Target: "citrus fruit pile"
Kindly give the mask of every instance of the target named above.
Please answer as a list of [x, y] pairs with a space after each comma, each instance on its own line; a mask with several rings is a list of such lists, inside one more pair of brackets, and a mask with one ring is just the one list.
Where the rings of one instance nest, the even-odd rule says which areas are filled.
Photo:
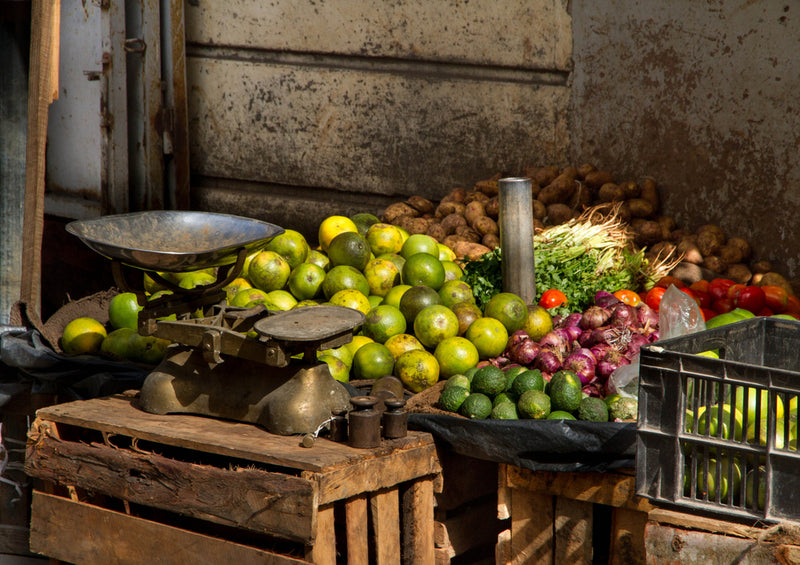
[[[635, 399], [610, 396], [604, 399], [588, 395], [582, 391], [580, 380], [575, 373], [567, 370], [557, 371], [548, 381], [540, 370], [516, 366], [503, 369], [487, 363], [450, 377], [444, 384], [437, 405], [440, 409], [456, 413], [471, 419], [495, 419], [512, 420], [521, 419], [580, 420], [600, 422], [635, 418]], [[633, 411], [631, 416], [626, 410]]]

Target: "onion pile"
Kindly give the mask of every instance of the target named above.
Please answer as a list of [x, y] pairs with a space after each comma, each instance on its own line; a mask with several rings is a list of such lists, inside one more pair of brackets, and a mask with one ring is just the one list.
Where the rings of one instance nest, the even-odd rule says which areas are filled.
[[606, 396], [608, 378], [619, 366], [629, 364], [642, 346], [658, 340], [658, 313], [643, 303], [635, 307], [622, 302], [611, 293], [600, 291], [594, 296], [594, 304], [582, 312], [554, 318], [554, 329], [536, 342], [522, 330], [511, 334], [505, 352], [489, 362], [502, 368], [512, 364], [520, 365], [541, 370], [546, 379], [559, 370], [564, 369], [572, 371], [580, 378], [584, 391], [593, 396]]

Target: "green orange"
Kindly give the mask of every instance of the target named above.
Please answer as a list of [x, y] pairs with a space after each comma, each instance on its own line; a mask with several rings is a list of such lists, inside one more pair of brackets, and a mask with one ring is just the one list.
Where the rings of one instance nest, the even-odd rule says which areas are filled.
[[345, 289], [335, 293], [329, 300], [330, 304], [334, 305], [347, 307], [356, 310], [360, 311], [366, 315], [371, 310], [371, 306], [368, 297], [359, 291], [354, 289]]
[[412, 256], [419, 253], [423, 253], [431, 255], [438, 259], [439, 257], [439, 244], [433, 237], [423, 234], [412, 234], [404, 242], [400, 250], [400, 254], [407, 260]]
[[138, 304], [137, 296], [132, 292], [123, 292], [114, 296], [109, 303], [108, 312], [109, 322], [114, 329], [124, 328], [128, 328], [136, 330], [138, 327], [138, 313], [144, 308]]
[[375, 258], [369, 261], [363, 269], [363, 273], [367, 281], [369, 288], [371, 294], [383, 297], [394, 287], [400, 283], [400, 272], [394, 263], [386, 259]]
[[404, 284], [414, 285], [426, 285], [438, 291], [445, 282], [445, 272], [441, 262], [438, 257], [422, 252], [407, 257], [402, 269], [402, 280]]
[[371, 250], [368, 242], [362, 235], [356, 232], [342, 232], [333, 239], [328, 246], [327, 253], [332, 266], [345, 265], [349, 265], [359, 270], [363, 270], [369, 261], [371, 256]]
[[400, 300], [405, 292], [412, 287], [409, 285], [400, 284], [396, 285], [389, 290], [383, 298], [382, 304], [388, 304], [394, 306], [399, 307]]
[[377, 342], [383, 344], [391, 337], [398, 334], [403, 334], [406, 330], [407, 325], [404, 317], [399, 308], [389, 305], [379, 305], [368, 312], [362, 329], [363, 333]]
[[283, 288], [287, 284], [291, 269], [289, 264], [283, 256], [273, 251], [266, 250], [261, 252], [252, 259], [248, 273], [248, 278], [253, 286], [266, 292]]
[[278, 253], [286, 260], [292, 270], [306, 260], [309, 254], [310, 248], [304, 236], [296, 230], [286, 229], [284, 232], [276, 236], [269, 241], [264, 249]]
[[469, 369], [477, 365], [479, 361], [479, 354], [477, 349], [468, 339], [458, 336], [443, 339], [436, 347], [434, 353], [440, 368], [440, 377], [444, 378], [448, 378], [454, 375], [462, 374]]
[[428, 348], [434, 348], [441, 342], [446, 339], [457, 336], [459, 325], [457, 317], [450, 309], [443, 305], [439, 304], [435, 304], [427, 307], [420, 311], [415, 318], [413, 325], [414, 334], [419, 340], [424, 345]]
[[396, 359], [403, 353], [407, 351], [425, 349], [421, 342], [413, 335], [406, 333], [402, 333], [391, 336], [384, 343], [390, 350], [395, 358]]
[[395, 362], [394, 374], [412, 393], [418, 393], [434, 385], [439, 380], [439, 366], [437, 361], [433, 354], [425, 350], [410, 350], [400, 355]]
[[464, 336], [475, 345], [478, 350], [481, 359], [487, 359], [498, 356], [503, 352], [507, 345], [509, 335], [507, 330], [503, 324], [498, 319], [487, 317], [483, 317], [474, 321], [465, 332]]
[[393, 225], [385, 223], [377, 223], [370, 226], [366, 233], [366, 238], [376, 256], [387, 253], [399, 253], [403, 245], [404, 240], [400, 229]]
[[436, 290], [424, 285], [416, 285], [405, 291], [400, 298], [398, 306], [406, 319], [408, 327], [413, 327], [414, 320], [419, 312], [426, 307], [435, 304], [441, 304], [441, 299]]
[[79, 317], [69, 322], [65, 327], [62, 333], [61, 340], [61, 347], [68, 355], [88, 353], [96, 353], [100, 348], [103, 341], [108, 335], [104, 326], [98, 321], [90, 317]]
[[466, 302], [475, 303], [476, 301], [471, 288], [469, 284], [463, 281], [457, 280], [451, 280], [444, 283], [438, 292], [441, 298], [442, 304], [450, 308], [454, 305], [461, 302]]
[[327, 272], [322, 284], [323, 295], [329, 300], [337, 292], [347, 289], [354, 289], [360, 291], [365, 297], [370, 294], [369, 285], [366, 278], [362, 272], [349, 265], [340, 265], [332, 268]]
[[325, 270], [317, 264], [305, 262], [296, 266], [291, 272], [287, 282], [289, 291], [299, 300], [303, 300], [312, 299], [322, 295], [322, 284], [326, 276]]
[[358, 349], [353, 358], [352, 372], [354, 377], [358, 379], [376, 379], [386, 376], [392, 375], [394, 367], [395, 361], [391, 352], [385, 345], [376, 342], [366, 344]]
[[508, 292], [502, 292], [493, 296], [484, 307], [484, 316], [497, 319], [503, 323], [509, 335], [523, 328], [527, 320], [528, 314], [528, 309], [523, 299], [515, 294]]

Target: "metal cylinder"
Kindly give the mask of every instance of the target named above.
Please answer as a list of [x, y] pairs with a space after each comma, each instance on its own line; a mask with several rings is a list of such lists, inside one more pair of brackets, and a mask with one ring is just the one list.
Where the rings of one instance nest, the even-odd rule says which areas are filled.
[[502, 258], [503, 291], [518, 295], [528, 304], [536, 303], [535, 266], [533, 240], [534, 233], [531, 182], [530, 178], [516, 178], [512, 177], [498, 180], [499, 224]]
[[381, 414], [375, 409], [378, 399], [372, 396], [357, 396], [351, 398], [350, 401], [354, 408], [349, 414], [349, 432], [348, 443], [351, 447], [358, 448], [372, 448], [380, 446], [381, 418]]
[[347, 410], [341, 409], [336, 409], [332, 411], [332, 415], [330, 423], [330, 440], [337, 442], [346, 442], [348, 438], [348, 429]]
[[404, 438], [407, 434], [407, 423], [408, 417], [407, 413], [404, 409], [406, 402], [403, 398], [386, 398], [385, 401], [386, 410], [383, 414], [383, 437], [389, 439]]

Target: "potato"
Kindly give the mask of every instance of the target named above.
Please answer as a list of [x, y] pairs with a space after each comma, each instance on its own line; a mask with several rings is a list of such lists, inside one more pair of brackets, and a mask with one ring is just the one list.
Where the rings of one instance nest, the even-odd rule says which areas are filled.
[[468, 204], [473, 201], [484, 202], [488, 201], [491, 197], [482, 192], [476, 191], [468, 191], [465, 196], [464, 204]]
[[488, 248], [493, 250], [494, 249], [501, 246], [499, 235], [495, 234], [487, 233], [482, 237], [481, 243]]
[[545, 228], [546, 227], [541, 219], [534, 218], [533, 224], [534, 228], [534, 232], [536, 232], [544, 230]]
[[630, 223], [632, 217], [628, 203], [628, 201], [622, 201], [617, 211], [617, 216], [620, 221], [626, 223]]
[[571, 208], [565, 204], [559, 203], [555, 203], [546, 207], [547, 211], [546, 220], [551, 225], [559, 225], [565, 223], [573, 217], [573, 212]]
[[683, 229], [675, 229], [670, 232], [669, 239], [674, 242], [678, 243], [684, 239], [689, 240], [696, 245], [696, 234], [693, 234], [687, 230]]
[[533, 172], [532, 180], [536, 182], [541, 187], [547, 186], [549, 184], [559, 175], [559, 171], [557, 167], [551, 166], [547, 166], [543, 167], [540, 167]]
[[472, 228], [468, 226], [461, 226], [456, 229], [455, 235], [460, 236], [463, 240], [473, 242], [478, 242], [481, 240], [481, 236]]
[[470, 260], [476, 260], [481, 258], [484, 254], [488, 253], [492, 250], [479, 243], [475, 243], [463, 241], [457, 241], [451, 248], [458, 259], [466, 258]]
[[536, 199], [541, 190], [541, 188], [536, 182], [532, 182], [531, 185], [531, 195], [532, 199]]
[[724, 274], [728, 278], [739, 284], [748, 285], [753, 275], [747, 265], [741, 263], [729, 264]]
[[708, 255], [703, 258], [703, 267], [715, 273], [720, 274], [724, 274], [727, 270], [727, 265], [721, 259], [721, 258], [715, 255]]
[[721, 259], [725, 262], [730, 265], [740, 263], [745, 259], [742, 255], [741, 250], [739, 247], [726, 243], [726, 244], [720, 247], [718, 253]]
[[472, 226], [475, 231], [483, 237], [488, 234], [499, 234], [499, 228], [497, 223], [492, 219], [487, 216], [480, 216], [475, 222]]
[[725, 237], [723, 232], [719, 228], [715, 229], [708, 228], [710, 229], [699, 229], [698, 232], [697, 245], [701, 253], [705, 256], [718, 254], [720, 249], [725, 243]]
[[417, 217], [421, 214], [416, 209], [405, 203], [400, 202], [389, 205], [384, 211], [380, 219], [385, 223], [395, 223], [396, 219], [401, 216], [406, 216]]
[[624, 191], [616, 184], [612, 183], [605, 183], [598, 189], [597, 199], [601, 202], [608, 202], [621, 201], [625, 199]]
[[486, 216], [484, 206], [482, 202], [476, 201], [472, 201], [466, 205], [464, 216], [469, 226], [474, 228], [475, 222], [480, 218]]
[[758, 283], [758, 286], [778, 286], [784, 289], [788, 294], [794, 294], [793, 288], [787, 279], [778, 273], [771, 271], [766, 273], [763, 273]]
[[631, 226], [635, 229], [636, 233], [634, 240], [637, 245], [642, 246], [649, 246], [657, 243], [663, 239], [663, 231], [660, 224], [652, 220], [647, 220], [640, 218], [636, 218], [631, 222]]
[[462, 202], [450, 201], [444, 202], [443, 200], [436, 209], [435, 214], [436, 218], [443, 218], [451, 214], [457, 214], [464, 215], [466, 209], [466, 205]]
[[575, 184], [576, 187], [575, 191], [567, 203], [573, 210], [582, 210], [587, 207], [591, 206], [592, 200], [590, 189], [583, 183], [577, 180]]
[[741, 261], [749, 261], [751, 254], [751, 248], [749, 244], [746, 240], [737, 237], [733, 237], [728, 239], [725, 245], [728, 246], [732, 246], [738, 249], [741, 255]]
[[442, 242], [443, 244], [451, 249], [453, 249], [456, 243], [466, 241], [462, 237], [455, 234], [451, 234], [446, 236]]
[[494, 196], [498, 194], [499, 189], [499, 185], [496, 179], [489, 179], [491, 180], [478, 181], [475, 186], [476, 190], [488, 196]]
[[625, 181], [618, 184], [623, 191], [626, 199], [638, 198], [641, 193], [641, 187], [634, 181]]
[[589, 174], [597, 170], [594, 165], [588, 163], [584, 163], [577, 168], [577, 178], [583, 180]]
[[401, 225], [410, 235], [415, 234], [425, 234], [427, 231], [429, 226], [433, 223], [432, 219], [417, 217], [419, 218], [410, 218]]
[[701, 265], [705, 262], [702, 254], [695, 243], [689, 238], [685, 238], [676, 243], [676, 252], [682, 256], [684, 261], [689, 263]]
[[639, 197], [649, 201], [653, 207], [655, 213], [659, 211], [660, 201], [655, 180], [651, 178], [645, 178], [640, 184], [641, 191]]
[[428, 227], [425, 233], [429, 236], [432, 237], [441, 243], [448, 234], [446, 232], [444, 227], [438, 222], [432, 222]]
[[567, 166], [560, 170], [560, 175], [565, 175], [569, 177], [574, 181], [578, 175], [578, 169], [573, 166]]
[[546, 205], [558, 203], [567, 203], [575, 190], [575, 178], [563, 174], [560, 175], [549, 184], [543, 187], [536, 198]]
[[496, 220], [498, 219], [499, 213], [499, 197], [493, 197], [484, 203], [484, 206], [486, 215]]
[[654, 210], [650, 202], [641, 198], [633, 198], [626, 201], [628, 204], [632, 218], [652, 218]]
[[596, 170], [589, 173], [584, 177], [584, 181], [591, 189], [598, 190], [603, 184], [612, 183], [614, 182], [613, 176], [610, 172], [601, 170]]
[[417, 195], [413, 195], [407, 199], [406, 203], [413, 208], [420, 212], [420, 214], [433, 214], [436, 207], [433, 202], [423, 197]]
[[654, 219], [662, 226], [665, 233], [665, 239], [671, 239], [671, 234], [676, 228], [676, 224], [674, 218], [667, 216], [659, 216]]
[[770, 261], [765, 260], [761, 260], [753, 263], [750, 267], [753, 273], [767, 273], [773, 271], [773, 267]]
[[454, 213], [446, 216], [441, 220], [440, 224], [443, 228], [445, 232], [445, 235], [449, 235], [455, 233], [457, 228], [460, 226], [466, 226], [467, 222], [466, 218], [460, 214]]
[[542, 221], [547, 215], [547, 210], [545, 205], [537, 199], [533, 201], [533, 214], [534, 220]]
[[657, 257], [665, 258], [676, 253], [676, 245], [671, 242], [662, 240], [654, 244], [649, 248], [648, 253], [654, 258], [659, 258]]

